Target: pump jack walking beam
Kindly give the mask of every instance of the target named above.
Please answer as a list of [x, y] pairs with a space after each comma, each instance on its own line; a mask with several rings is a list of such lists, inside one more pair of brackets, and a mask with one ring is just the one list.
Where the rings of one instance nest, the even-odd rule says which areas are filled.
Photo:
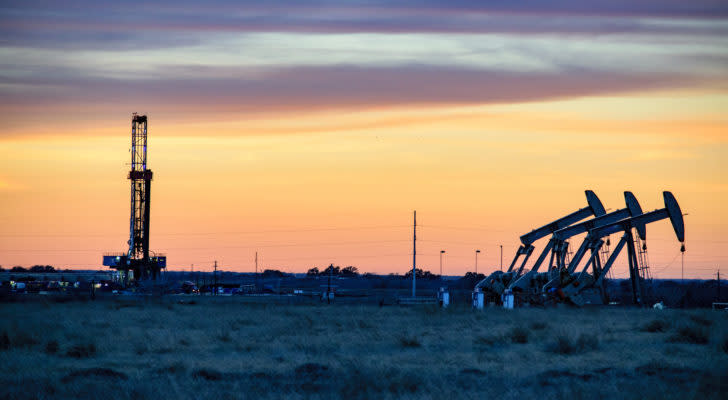
[[[637, 304], [642, 304], [644, 300], [644, 290], [641, 280], [632, 230], [635, 229], [642, 240], [646, 240], [646, 224], [669, 218], [677, 238], [681, 245], [681, 252], [685, 252], [685, 232], [683, 214], [673, 194], [666, 190], [663, 194], [665, 207], [635, 217], [629, 218], [596, 228], [590, 230], [587, 239], [592, 243], [595, 250], [592, 254], [592, 258], [598, 258], [598, 252], [604, 241], [600, 239], [613, 233], [624, 232], [622, 237], [609, 258], [594, 281], [597, 285], [601, 283], [621, 251], [626, 245], [628, 250], [628, 260], [632, 290], [633, 301]], [[588, 281], [585, 277], [588, 264], [581, 273], [575, 285], [571, 285], [561, 288], [566, 296], [574, 295], [585, 288]]]
[[[525, 266], [529, 256], [533, 250], [532, 243], [553, 233], [591, 216], [600, 217], [606, 213], [605, 209], [601, 202], [594, 192], [586, 189], [585, 193], [587, 198], [588, 206], [578, 210], [568, 215], [521, 236], [520, 239], [522, 243], [515, 257], [508, 270], [508, 273], [512, 271], [518, 259], [521, 254], [526, 254], [526, 257], [517, 271], [516, 276], [519, 276]], [[545, 248], [540, 258], [542, 262], [548, 252]]]
[[[585, 193], [588, 205], [563, 217], [530, 232], [521, 236], [520, 239], [522, 243], [508, 269], [505, 273], [497, 271], [479, 282], [476, 286], [476, 289], [485, 288], [489, 288], [497, 292], [501, 292], [503, 288], [521, 274], [524, 268], [535, 248], [532, 243], [557, 231], [573, 224], [590, 216], [600, 216], [605, 214], [605, 209], [601, 202], [594, 192], [586, 189]], [[539, 257], [538, 265], [540, 265], [552, 249], [552, 245], [547, 245]], [[525, 256], [519, 267], [515, 267], [521, 255]]]
[[[551, 248], [552, 256], [552, 261], [555, 257], [558, 263], [563, 262], [568, 243], [567, 240], [573, 236], [588, 232], [591, 229], [613, 223], [629, 217], [634, 217], [642, 214], [642, 210], [635, 196], [630, 191], [624, 191], [626, 207], [610, 213], [599, 216], [593, 219], [569, 226], [554, 232], [547, 246], [542, 254], [529, 272], [516, 280], [508, 287], [511, 289], [519, 289], [523, 290], [529, 284], [531, 277], [537, 273], [541, 265], [545, 259], [546, 254]], [[586, 250], [587, 241], [585, 240], [579, 249], [576, 256], [571, 263], [576, 267], [583, 256]]]

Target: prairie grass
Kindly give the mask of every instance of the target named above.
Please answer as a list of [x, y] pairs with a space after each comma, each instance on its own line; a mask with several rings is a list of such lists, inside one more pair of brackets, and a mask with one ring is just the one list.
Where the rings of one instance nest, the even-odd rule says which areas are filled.
[[408, 399], [431, 398], [604, 398], [721, 399], [728, 393], [728, 314], [719, 312], [614, 308], [485, 310], [480, 312], [454, 305], [446, 310], [430, 307], [383, 307], [364, 305], [296, 305], [246, 304], [234, 298], [198, 298], [180, 303], [178, 298], [134, 299], [49, 303], [31, 301], [0, 304], [0, 398], [109, 399], [287, 398]]
[[670, 323], [663, 319], [655, 319], [643, 326], [642, 331], [655, 333], [656, 332], [665, 332], [670, 328]]

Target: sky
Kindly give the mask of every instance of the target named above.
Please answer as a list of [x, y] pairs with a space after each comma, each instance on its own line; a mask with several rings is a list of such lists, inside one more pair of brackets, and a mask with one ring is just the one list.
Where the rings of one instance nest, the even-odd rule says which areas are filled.
[[[594, 190], [608, 210], [624, 208], [623, 190], [633, 191], [645, 211], [663, 207], [662, 191], [671, 190], [686, 214], [685, 277], [710, 278], [728, 262], [728, 3], [721, 1], [554, 1], [399, 1], [301, 2], [215, 1], [207, 2], [3, 1], [0, 7], [0, 209], [0, 262], [2, 266], [49, 264], [60, 268], [98, 269], [104, 252], [125, 251], [129, 222], [130, 119], [134, 111], [149, 117], [149, 168], [155, 172], [152, 188], [151, 248], [167, 255], [169, 269], [211, 270], [214, 260], [225, 270], [253, 271], [256, 250], [260, 267], [295, 272], [328, 265], [355, 266], [363, 272], [404, 274], [412, 265], [412, 213], [417, 210], [417, 266], [439, 274], [441, 249], [444, 275], [460, 275], [474, 270], [478, 248], [478, 273], [493, 271], [512, 259], [521, 235], [585, 206], [584, 189]], [[669, 221], [648, 225], [647, 241], [652, 274], [659, 278], [681, 278], [683, 261]], [[627, 277], [626, 254], [614, 268], [615, 276]], [[534, 244], [539, 252], [545, 239]]]

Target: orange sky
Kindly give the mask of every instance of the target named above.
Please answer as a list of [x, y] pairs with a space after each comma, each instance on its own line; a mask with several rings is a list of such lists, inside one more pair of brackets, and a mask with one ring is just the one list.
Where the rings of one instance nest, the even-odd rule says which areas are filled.
[[[362, 272], [405, 273], [411, 266], [412, 210], [418, 210], [418, 266], [439, 273], [439, 250], [446, 250], [444, 274], [460, 275], [474, 269], [474, 251], [480, 248], [479, 272], [490, 272], [499, 265], [499, 246], [503, 244], [505, 265], [512, 259], [522, 234], [586, 205], [583, 190], [594, 189], [608, 209], [623, 208], [623, 190], [632, 190], [646, 210], [662, 207], [662, 190], [672, 190], [686, 215], [686, 276], [708, 279], [728, 261], [728, 164], [728, 6], [712, 0], [619, 2], [562, 0], [546, 7], [536, 2], [426, 2], [416, 5], [374, 1], [337, 5], [315, 1], [266, 3], [213, 0], [200, 7], [193, 3], [119, 4], [78, 0], [75, 8], [51, 2], [10, 2], [0, 10], [0, 102], [4, 128], [0, 134], [0, 266], [49, 264], [62, 268], [101, 268], [101, 254], [125, 249], [128, 231], [130, 117], [135, 111], [149, 116], [149, 167], [155, 172], [152, 193], [151, 248], [168, 255], [169, 268], [210, 270], [215, 259], [227, 270], [252, 271], [255, 251], [259, 251], [262, 267], [298, 272], [330, 264], [357, 266]], [[667, 220], [647, 227], [652, 273], [659, 278], [680, 277], [679, 245]], [[624, 256], [613, 272], [626, 276]]]
[[[264, 267], [296, 272], [327, 264], [354, 265], [364, 272], [405, 272], [411, 265], [411, 213], [418, 209], [420, 266], [437, 271], [439, 249], [446, 249], [445, 273], [461, 274], [474, 268], [474, 249], [480, 249], [479, 270], [488, 271], [499, 265], [499, 245], [503, 243], [505, 264], [511, 260], [521, 234], [586, 205], [582, 190], [594, 189], [608, 209], [623, 208], [622, 191], [633, 190], [646, 211], [661, 207], [661, 190], [672, 190], [686, 213], [687, 237], [686, 267], [690, 276], [707, 277], [726, 259], [728, 229], [726, 225], [726, 117], [717, 112], [727, 104], [728, 96], [721, 93], [685, 91], [640, 93], [510, 105], [407, 107], [298, 114], [294, 112], [248, 120], [186, 116], [184, 123], [158, 118], [149, 110], [149, 165], [155, 172], [152, 195], [152, 249], [168, 253], [170, 268], [208, 269], [215, 259], [226, 269], [251, 272], [256, 249]], [[52, 264], [60, 267], [97, 268], [103, 251], [123, 251], [128, 225], [128, 114], [120, 114], [116, 120], [95, 123], [92, 127], [38, 125], [35, 134], [11, 135], [1, 141], [0, 154], [2, 207], [2, 266]], [[680, 275], [679, 244], [666, 220], [647, 228], [652, 268], [661, 278]], [[621, 264], [615, 272], [625, 274], [627, 269]]]

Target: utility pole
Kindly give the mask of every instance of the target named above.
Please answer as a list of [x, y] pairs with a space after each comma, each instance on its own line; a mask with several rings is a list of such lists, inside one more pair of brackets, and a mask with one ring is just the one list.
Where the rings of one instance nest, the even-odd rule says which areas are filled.
[[328, 281], [327, 292], [327, 304], [330, 304], [331, 296], [331, 281], [333, 269], [334, 268], [333, 264], [330, 264], [329, 271]]
[[416, 297], [416, 210], [414, 211], [413, 236], [413, 255], [412, 276], [412, 298]]
[[441, 250], [440, 253], [440, 279], [442, 279], [443, 273], [442, 267], [443, 261], [443, 255], [445, 252], [445, 250]]
[[256, 293], [258, 289], [258, 253], [256, 250], [255, 255], [255, 274], [254, 276], [255, 288]]
[[217, 261], [215, 260], [214, 264], [214, 268], [213, 281], [214, 281], [213, 286], [213, 295], [217, 296]]
[[718, 298], [719, 303], [721, 299], [720, 286], [720, 269], [718, 269], [717, 274], [717, 282]]
[[500, 270], [503, 271], [503, 245], [500, 245]]
[[478, 271], [478, 254], [482, 251], [478, 249], [478, 250], [475, 251], [475, 273], [477, 277]]
[[682, 252], [681, 255], [681, 282], [684, 283], [684, 252]]

